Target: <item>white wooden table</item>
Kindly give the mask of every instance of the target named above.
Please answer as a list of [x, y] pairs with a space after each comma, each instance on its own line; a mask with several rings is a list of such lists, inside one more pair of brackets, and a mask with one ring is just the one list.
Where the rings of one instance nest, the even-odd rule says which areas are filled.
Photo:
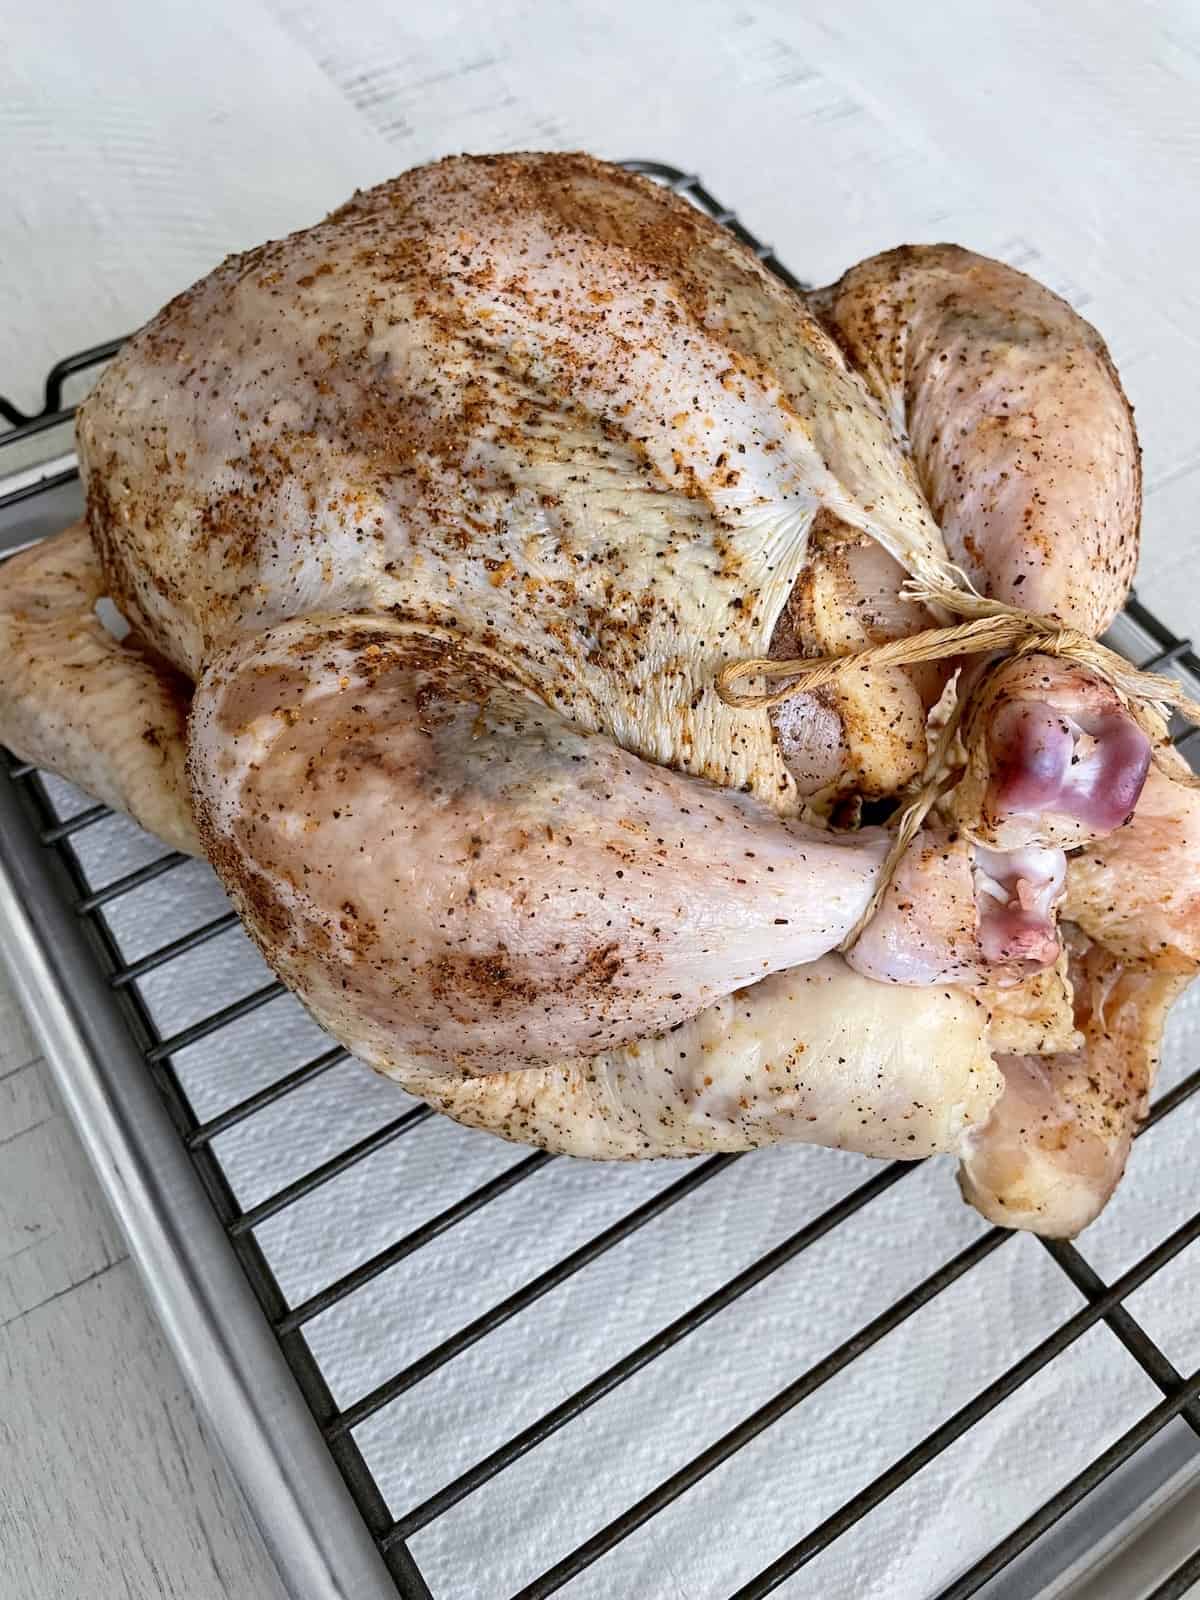
[[[642, 0], [584, 8], [547, 0], [210, 0], [207, 6], [10, 0], [0, 34], [0, 149], [4, 150], [6, 204], [0, 223], [0, 390], [28, 404], [55, 358], [133, 327], [224, 254], [313, 220], [358, 187], [450, 150], [587, 147], [604, 156], [652, 156], [697, 170], [799, 274], [823, 281], [860, 256], [905, 240], [951, 238], [1024, 265], [1080, 304], [1108, 338], [1138, 412], [1147, 469], [1142, 596], [1178, 632], [1200, 619], [1200, 572], [1193, 531], [1200, 480], [1200, 275], [1200, 14], [1192, 0], [1015, 0], [954, 8], [935, 0], [842, 0], [842, 4]], [[0, 1594], [27, 1597], [267, 1597], [279, 1592], [222, 1468], [210, 1451], [21, 1017], [0, 981]]]

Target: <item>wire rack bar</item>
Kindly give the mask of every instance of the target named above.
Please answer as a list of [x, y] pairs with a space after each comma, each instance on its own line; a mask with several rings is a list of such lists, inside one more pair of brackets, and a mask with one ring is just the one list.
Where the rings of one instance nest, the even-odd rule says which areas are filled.
[[1139, 1130], [1139, 1134], [1144, 1133], [1186, 1101], [1193, 1097], [1200, 1089], [1200, 1068], [1196, 1068], [1170, 1090], [1157, 1099]]
[[537, 1151], [497, 1175], [334, 1282], [291, 1309], [277, 1324], [279, 1331], [290, 1332], [327, 1310], [489, 1203], [531, 1177], [554, 1158], [544, 1151]]
[[[1176, 1394], [1183, 1385], [1184, 1378], [1123, 1306], [1117, 1304], [1104, 1315], [1107, 1325], [1156, 1385], [1168, 1396]], [[1108, 1287], [1074, 1245], [1065, 1241], [1042, 1239], [1041, 1244], [1080, 1292], [1091, 1301], [1102, 1298]], [[1200, 1435], [1200, 1406], [1191, 1405], [1185, 1408], [1181, 1417]]]
[[148, 1062], [154, 1063], [173, 1055], [230, 1025], [286, 993], [284, 986], [279, 981], [272, 981], [156, 1044], [147, 1053]]
[[[1200, 1395], [1200, 1373], [1199, 1369], [1182, 1384], [1177, 1394], [1164, 1398], [1125, 1433], [1015, 1530], [967, 1574], [942, 1591], [936, 1600], [969, 1600], [982, 1586], [1103, 1481]], [[778, 1585], [767, 1587], [750, 1587], [738, 1593], [733, 1600], [754, 1600]]]
[[1181, 638], [1156, 653], [1142, 664], [1141, 670], [1152, 672], [1160, 671], [1164, 667], [1183, 661], [1192, 652], [1193, 644], [1191, 638]]
[[75, 910], [81, 915], [90, 915], [111, 901], [143, 886], [193, 859], [181, 852], [172, 851], [139, 868], [134, 870], [107, 884], [79, 896], [75, 902]]
[[851, 1337], [741, 1421], [513, 1597], [513, 1600], [538, 1600], [553, 1594], [739, 1451], [1006, 1242], [1010, 1235], [1003, 1229], [993, 1228], [946, 1262]]
[[[1105, 1293], [1073, 1315], [859, 1493], [741, 1589], [730, 1600], [759, 1600], [801, 1569], [919, 1471], [924, 1469], [966, 1432], [1107, 1315], [1105, 1314], [1200, 1236], [1200, 1214], [1196, 1214], [1119, 1277]], [[1200, 1380], [1190, 1379], [1177, 1395], [1166, 1398], [1151, 1416], [1161, 1412], [1163, 1423], [1177, 1414], [1195, 1397]], [[554, 1591], [534, 1589], [523, 1600]], [[1074, 1502], [1062, 1501], [1060, 1516]], [[1015, 1556], [1023, 1545], [1011, 1549]]]
[[89, 827], [112, 814], [109, 807], [102, 805], [95, 805], [43, 830], [42, 839], [43, 844], [53, 844]]
[[238, 1236], [248, 1233], [295, 1202], [310, 1194], [368, 1156], [373, 1154], [428, 1119], [433, 1113], [432, 1107], [419, 1103], [346, 1149], [303, 1175], [235, 1218], [229, 1225], [230, 1234]]
[[737, 1300], [917, 1168], [914, 1164], [895, 1163], [885, 1168], [663, 1328], [544, 1415], [396, 1521], [384, 1537], [384, 1542], [408, 1537], [452, 1507], [611, 1392]]
[[226, 931], [239, 925], [237, 914], [230, 911], [173, 940], [134, 962], [120, 966], [111, 976], [109, 982], [114, 989], [119, 989], [215, 938]]
[[694, 1165], [680, 1179], [646, 1201], [427, 1353], [344, 1410], [328, 1427], [329, 1437], [336, 1437], [354, 1429], [372, 1415], [479, 1340], [671, 1208], [741, 1157], [736, 1154], [721, 1154]]
[[216, 1137], [310, 1081], [322, 1075], [349, 1058], [347, 1050], [338, 1046], [301, 1065], [192, 1130], [186, 1138], [190, 1149], [197, 1149], [208, 1144]]
[[65, 383], [72, 377], [111, 358], [125, 341], [121, 338], [105, 342], [66, 358], [51, 368], [45, 381], [42, 406], [37, 413], [25, 413], [7, 399], [0, 397], [0, 417], [10, 424], [11, 431], [0, 436], [0, 443], [6, 444], [72, 419], [76, 407], [64, 405]]

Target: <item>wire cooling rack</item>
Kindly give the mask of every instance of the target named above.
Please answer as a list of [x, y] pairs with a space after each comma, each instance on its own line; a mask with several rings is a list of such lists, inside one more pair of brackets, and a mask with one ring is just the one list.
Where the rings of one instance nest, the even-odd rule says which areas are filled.
[[[729, 1184], [741, 1158], [723, 1155], [667, 1169], [646, 1194], [500, 1295], [478, 1298], [415, 1354], [396, 1336], [397, 1360], [349, 1398], [329, 1375], [331, 1346], [314, 1332], [375, 1283], [404, 1272], [494, 1208], [538, 1193], [557, 1161], [466, 1132], [453, 1182], [424, 1194], [425, 1214], [372, 1236], [371, 1252], [347, 1267], [316, 1249], [296, 1287], [283, 1284], [263, 1239], [282, 1218], [333, 1193], [338, 1183], [386, 1150], [398, 1162], [432, 1126], [430, 1110], [395, 1091], [365, 1130], [331, 1131], [323, 1158], [279, 1181], [247, 1185], [246, 1167], [277, 1173], [304, 1096], [344, 1068], [345, 1052], [316, 1042], [302, 1054], [290, 1024], [260, 1030], [249, 1053], [238, 1032], [286, 996], [248, 951], [234, 963], [233, 991], [214, 995], [211, 976], [188, 1011], [207, 954], [240, 932], [205, 868], [159, 846], [62, 784], [0, 752], [0, 919], [9, 961], [78, 1126], [126, 1231], [159, 1312], [291, 1592], [302, 1597], [428, 1597], [450, 1591], [428, 1579], [412, 1547], [426, 1530], [585, 1419], [612, 1395], [772, 1285], [798, 1260], [820, 1261], [831, 1240], [842, 1254], [862, 1251], [889, 1192], [920, 1169], [917, 1164], [861, 1165], [836, 1199], [593, 1370], [532, 1418], [469, 1455], [426, 1492], [403, 1498], [369, 1441], [372, 1425], [403, 1397], [453, 1375], [472, 1351], [535, 1308], [542, 1314], [623, 1249], [651, 1276], [667, 1223], [697, 1215], [710, 1185]], [[939, 1588], [936, 1600], [1078, 1594], [1177, 1600], [1200, 1578], [1200, 1527], [1185, 1517], [1182, 1535], [1138, 1539], [1151, 1510], [1175, 1504], [1198, 1458], [1200, 1371], [1181, 1373], [1125, 1303], [1200, 1236], [1200, 1211], [1185, 1206], [1160, 1241], [1106, 1279], [1088, 1259], [1087, 1244], [1039, 1243], [1082, 1302], [896, 1458], [880, 1462], [860, 1489], [793, 1540], [798, 1483], [779, 1501], [771, 1561], [740, 1580], [732, 1600], [763, 1596], [790, 1582], [1004, 1403], [1097, 1328], [1116, 1340], [1162, 1397], [1022, 1521]], [[619, 1509], [515, 1590], [473, 1578], [468, 1600], [540, 1600], [599, 1567], [604, 1594], [603, 1559], [727, 1463], [733, 1471], [755, 1441], [828, 1384], [858, 1382], [857, 1404], [889, 1405], [869, 1353], [1007, 1246], [1015, 1235], [980, 1225], [968, 1242], [636, 1495], [623, 1495], [621, 1452], [599, 1456]], [[77, 472], [66, 444], [50, 461], [10, 470], [16, 451], [70, 423], [67, 385], [91, 374], [120, 346], [116, 340], [58, 364], [34, 415], [0, 399], [0, 555], [71, 519], [81, 505]], [[1140, 664], [1200, 682], [1197, 656], [1132, 597], [1110, 640]], [[797, 281], [693, 176], [655, 162], [628, 164], [668, 185], [736, 233], [788, 284]], [[1200, 1067], [1158, 1097], [1146, 1126], [1197, 1115]], [[638, 1589], [640, 1600], [709, 1600], [665, 1574]], [[761, 1154], [757, 1202], [795, 1179]], [[616, 1173], [587, 1168], [584, 1199], [614, 1192]], [[1195, 732], [1178, 741], [1195, 765], [1200, 754]], [[540, 1228], [534, 1197], [515, 1214]], [[447, 1431], [471, 1411], [447, 1405]], [[719, 1539], [738, 1539], [734, 1524], [711, 1531]], [[1115, 1548], [1092, 1588], [1086, 1576]], [[813, 1481], [823, 1473], [819, 1454], [807, 1463]], [[107, 849], [88, 843], [112, 831]]]

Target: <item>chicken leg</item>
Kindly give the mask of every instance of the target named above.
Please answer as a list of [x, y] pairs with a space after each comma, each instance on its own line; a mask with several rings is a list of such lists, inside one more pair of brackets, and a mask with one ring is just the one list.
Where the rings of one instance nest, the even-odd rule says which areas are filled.
[[[952, 557], [982, 593], [1097, 636], [1112, 621], [1127, 592], [1136, 562], [1141, 500], [1140, 456], [1131, 411], [1102, 338], [1066, 302], [1023, 273], [953, 245], [906, 246], [863, 262], [809, 298], [882, 403], [911, 458]], [[993, 703], [997, 722], [972, 729], [973, 773], [958, 798], [957, 819], [987, 842], [1004, 849], [1032, 842], [1072, 845], [1108, 833], [1129, 815], [1146, 774], [1150, 749], [1143, 733], [1104, 683], [1042, 656], [1007, 666], [1003, 694]], [[987, 779], [993, 765], [1003, 768], [994, 784]], [[1075, 747], [1085, 735], [1086, 760]]]
[[966, 1134], [960, 1180], [965, 1197], [990, 1220], [1055, 1237], [1073, 1237], [1099, 1214], [1123, 1173], [1134, 1134], [1147, 1109], [1167, 1011], [1189, 978], [1185, 975], [1126, 963], [1081, 935], [1074, 935], [1071, 966], [1076, 1022], [1083, 1040], [1081, 1048], [1057, 1055], [1000, 1057], [1006, 1087], [987, 1121]]
[[[381, 1066], [416, 1056], [474, 1071], [595, 1053], [668, 1031], [734, 990], [829, 953], [863, 916], [890, 842], [882, 829], [840, 835], [777, 816], [758, 800], [646, 762], [548, 708], [495, 653], [412, 625], [371, 617], [284, 623], [218, 657], [197, 687], [190, 732], [190, 774], [205, 849], [267, 957], [328, 1028], [354, 1052]], [[964, 914], [961, 904], [945, 908], [937, 875], [911, 887], [933, 939]], [[978, 947], [960, 966], [973, 982], [993, 961]]]

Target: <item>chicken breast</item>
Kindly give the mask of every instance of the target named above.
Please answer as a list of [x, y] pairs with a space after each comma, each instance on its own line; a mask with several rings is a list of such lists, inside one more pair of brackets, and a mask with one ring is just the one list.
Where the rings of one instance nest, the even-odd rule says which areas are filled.
[[317, 614], [385, 614], [456, 630], [501, 652], [554, 709], [647, 759], [757, 795], [781, 813], [798, 809], [794, 783], [777, 750], [767, 714], [731, 711], [715, 688], [727, 660], [763, 654], [805, 560], [813, 517], [823, 504], [903, 558], [945, 559], [941, 535], [882, 408], [810, 310], [725, 231], [653, 184], [582, 156], [512, 156], [437, 162], [358, 196], [321, 225], [231, 260], [176, 300], [123, 348], [81, 410], [78, 429], [93, 531], [115, 601], [158, 650], [194, 681], [223, 647], [281, 621]]

